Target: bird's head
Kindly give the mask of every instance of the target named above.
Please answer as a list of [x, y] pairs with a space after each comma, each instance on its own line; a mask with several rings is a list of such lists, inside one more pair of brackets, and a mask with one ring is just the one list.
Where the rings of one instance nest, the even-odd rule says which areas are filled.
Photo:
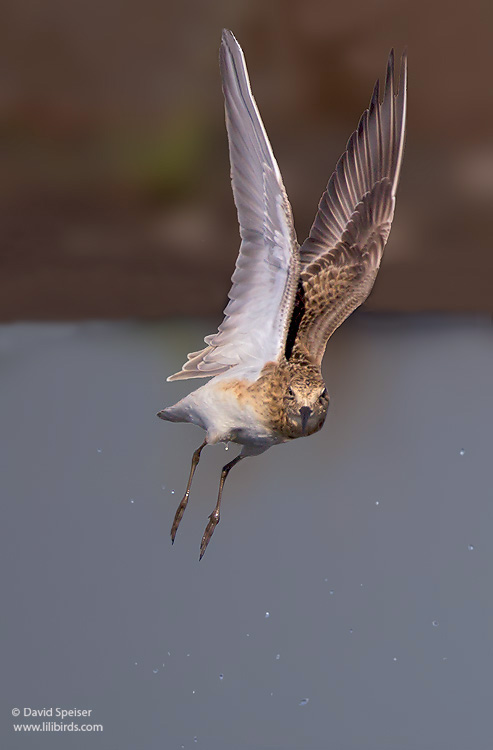
[[312, 434], [320, 430], [324, 423], [329, 405], [329, 396], [321, 375], [314, 376], [313, 373], [295, 375], [287, 384], [284, 398], [285, 412], [289, 428], [294, 438]]

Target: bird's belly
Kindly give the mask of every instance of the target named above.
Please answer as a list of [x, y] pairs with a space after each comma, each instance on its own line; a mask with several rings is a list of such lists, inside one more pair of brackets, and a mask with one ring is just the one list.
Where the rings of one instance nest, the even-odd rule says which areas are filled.
[[222, 409], [218, 419], [211, 419], [208, 430], [211, 435], [218, 434], [218, 440], [226, 440], [238, 443], [244, 445], [272, 445], [277, 441], [273, 431], [250, 406], [235, 404], [233, 408], [226, 410]]
[[196, 391], [194, 396], [199, 397], [200, 403], [201, 420], [207, 432], [208, 443], [230, 441], [245, 445], [263, 446], [267, 447], [281, 441], [266, 421], [262, 409], [262, 403], [257, 403], [254, 398], [240, 397], [231, 389], [222, 389], [205, 386], [202, 392]]
[[271, 430], [254, 428], [246, 426], [233, 428], [229, 440], [242, 445], [249, 445], [261, 448], [266, 448], [284, 441]]

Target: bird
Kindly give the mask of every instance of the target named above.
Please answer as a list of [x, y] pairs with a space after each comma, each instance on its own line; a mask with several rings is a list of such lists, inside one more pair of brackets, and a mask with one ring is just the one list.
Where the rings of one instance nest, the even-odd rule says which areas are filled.
[[239, 221], [241, 243], [223, 320], [216, 333], [205, 337], [205, 348], [188, 354], [186, 364], [167, 381], [195, 378], [211, 378], [208, 382], [156, 415], [170, 422], [190, 422], [205, 430], [205, 439], [193, 453], [188, 482], [170, 529], [173, 544], [186, 508], [194, 475], [204, 446], [231, 442], [242, 446], [239, 454], [222, 468], [216, 504], [208, 520], [201, 542], [199, 561], [203, 557], [219, 519], [224, 484], [231, 469], [246, 457], [258, 456], [274, 445], [317, 433], [325, 423], [330, 397], [320, 369], [328, 339], [350, 314], [365, 301], [374, 284], [391, 227], [404, 149], [407, 93], [407, 52], [402, 54], [398, 87], [395, 82], [393, 49], [389, 55], [382, 99], [378, 79], [369, 103], [328, 181], [307, 239], [300, 245], [297, 240], [290, 203], [251, 88], [243, 52], [232, 31], [223, 30], [219, 56], [229, 148], [232, 188]]

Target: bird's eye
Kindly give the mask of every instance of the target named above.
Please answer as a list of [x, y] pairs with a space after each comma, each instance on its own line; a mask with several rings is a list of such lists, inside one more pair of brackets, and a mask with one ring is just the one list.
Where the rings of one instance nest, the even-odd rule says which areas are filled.
[[290, 397], [294, 397], [294, 392], [292, 388], [290, 387], [288, 387], [288, 394]]
[[327, 390], [325, 387], [319, 398], [320, 401], [323, 402], [327, 396]]

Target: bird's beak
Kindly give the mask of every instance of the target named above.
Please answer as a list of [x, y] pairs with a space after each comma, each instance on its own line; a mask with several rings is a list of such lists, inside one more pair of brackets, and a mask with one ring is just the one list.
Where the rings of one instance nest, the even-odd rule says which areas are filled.
[[300, 408], [301, 421], [302, 433], [304, 434], [306, 431], [307, 424], [310, 416], [312, 413], [312, 409], [309, 407], [305, 406]]

